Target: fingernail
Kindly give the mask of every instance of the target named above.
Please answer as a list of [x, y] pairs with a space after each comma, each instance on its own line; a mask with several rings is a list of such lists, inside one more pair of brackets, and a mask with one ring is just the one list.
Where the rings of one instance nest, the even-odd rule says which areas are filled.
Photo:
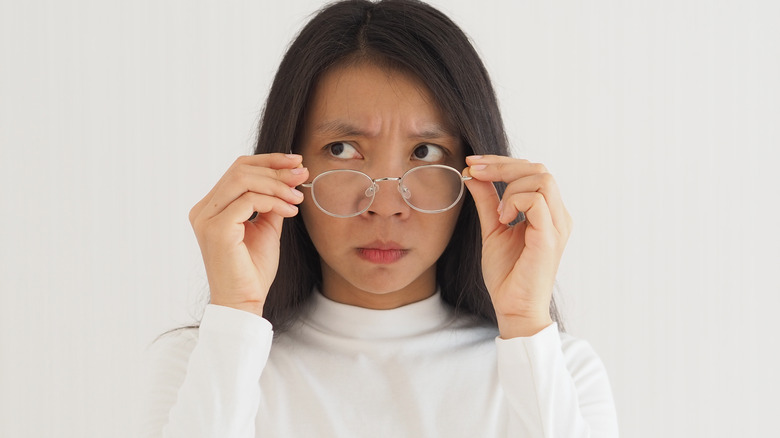
[[471, 155], [473, 156], [468, 156], [467, 159], [476, 160], [482, 159], [484, 157], [481, 155]]
[[484, 164], [480, 164], [478, 165], [473, 165], [469, 167], [473, 170], [477, 170], [477, 171], [485, 169], [488, 166]]
[[304, 194], [295, 188], [293, 188], [291, 187], [290, 189], [294, 196], [298, 197], [299, 198], [304, 196]]
[[500, 201], [497, 208], [497, 212], [500, 214], [502, 212], [503, 206], [503, 201]]
[[287, 157], [291, 159], [298, 159], [302, 158], [302, 156], [298, 154], [286, 154], [286, 158]]
[[297, 175], [305, 173], [307, 170], [307, 168], [303, 167], [299, 167], [297, 168], [291, 169], [291, 173]]

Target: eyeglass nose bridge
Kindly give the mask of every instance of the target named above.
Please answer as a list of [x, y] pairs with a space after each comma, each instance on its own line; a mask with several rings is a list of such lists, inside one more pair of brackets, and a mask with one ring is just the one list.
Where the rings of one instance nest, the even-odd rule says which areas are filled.
[[365, 197], [373, 197], [379, 189], [379, 185], [377, 183], [385, 181], [399, 181], [397, 188], [403, 199], [407, 200], [411, 197], [411, 193], [409, 192], [408, 188], [401, 183], [404, 177], [384, 177], [382, 178], [372, 179], [372, 184], [365, 192]]

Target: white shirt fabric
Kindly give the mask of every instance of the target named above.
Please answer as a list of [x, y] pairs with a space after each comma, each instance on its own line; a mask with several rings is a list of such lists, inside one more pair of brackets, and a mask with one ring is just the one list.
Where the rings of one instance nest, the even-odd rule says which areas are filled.
[[530, 338], [499, 339], [497, 329], [456, 314], [437, 294], [425, 300], [392, 310], [374, 310], [336, 303], [315, 292], [297, 324], [274, 339], [271, 323], [255, 314], [208, 304], [199, 329], [184, 329], [162, 337], [150, 349], [150, 375], [144, 436], [174, 438], [223, 437], [617, 437], [617, 422], [610, 386], [602, 363], [588, 343], [559, 332], [555, 323]]

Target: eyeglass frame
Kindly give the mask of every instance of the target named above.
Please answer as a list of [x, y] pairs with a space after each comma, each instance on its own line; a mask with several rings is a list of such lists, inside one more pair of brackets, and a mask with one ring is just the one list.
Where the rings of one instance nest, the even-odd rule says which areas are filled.
[[[371, 186], [365, 190], [374, 189], [370, 197], [370, 201], [365, 208], [358, 212], [350, 215], [340, 215], [334, 214], [328, 211], [319, 204], [312, 190], [312, 198], [316, 206], [324, 213], [333, 217], [342, 218], [349, 218], [358, 216], [366, 211], [370, 208], [374, 201], [379, 188], [378, 182], [389, 181], [398, 181], [397, 189], [405, 203], [411, 208], [422, 213], [434, 214], [444, 212], [450, 210], [462, 199], [464, 191], [464, 182], [472, 179], [472, 176], [464, 176], [456, 168], [441, 164], [430, 164], [414, 167], [408, 170], [401, 177], [393, 177], [371, 178], [371, 176], [361, 171], [352, 169], [333, 169], [321, 173], [314, 178], [311, 183], [303, 183], [299, 186], [312, 189], [315, 183], [320, 177], [337, 172], [351, 172], [361, 174], [371, 181]], [[448, 169], [459, 175], [461, 187], [458, 195], [454, 202], [446, 208], [435, 210], [424, 210], [416, 207], [408, 201], [408, 197], [404, 196], [401, 186], [401, 182], [408, 174], [422, 168], [441, 168]]]

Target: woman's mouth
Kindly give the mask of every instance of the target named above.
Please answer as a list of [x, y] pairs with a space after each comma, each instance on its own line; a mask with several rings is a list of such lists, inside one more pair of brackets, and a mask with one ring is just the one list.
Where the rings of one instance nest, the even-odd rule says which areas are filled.
[[369, 246], [358, 248], [358, 255], [363, 259], [372, 263], [381, 264], [387, 264], [394, 263], [409, 253], [409, 249], [402, 249], [399, 245], [391, 243], [392, 244], [373, 244]]

